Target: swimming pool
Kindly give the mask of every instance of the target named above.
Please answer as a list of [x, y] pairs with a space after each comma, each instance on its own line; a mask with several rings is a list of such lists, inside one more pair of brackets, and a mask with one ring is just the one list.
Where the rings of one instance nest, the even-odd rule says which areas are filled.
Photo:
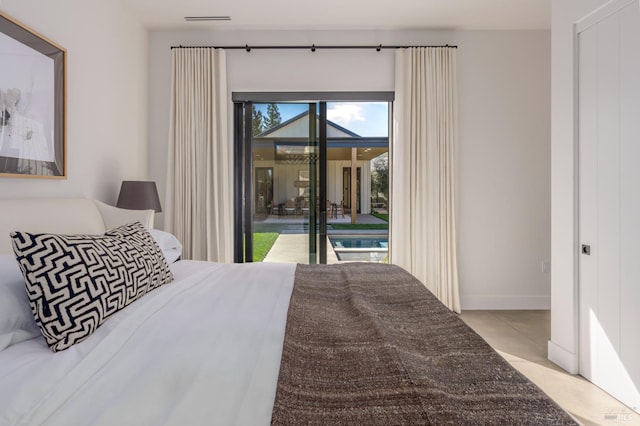
[[344, 261], [384, 262], [387, 257], [388, 251], [388, 235], [370, 235], [363, 234], [359, 235], [330, 235], [329, 239], [339, 261]]

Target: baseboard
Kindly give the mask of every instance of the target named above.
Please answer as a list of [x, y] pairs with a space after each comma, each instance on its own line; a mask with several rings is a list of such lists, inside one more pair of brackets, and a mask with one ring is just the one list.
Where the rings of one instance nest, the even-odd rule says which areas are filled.
[[548, 359], [559, 366], [564, 369], [571, 374], [578, 374], [579, 368], [578, 355], [567, 350], [551, 341], [548, 341]]
[[551, 300], [550, 296], [501, 296], [467, 295], [460, 295], [462, 310], [549, 310], [551, 306]]

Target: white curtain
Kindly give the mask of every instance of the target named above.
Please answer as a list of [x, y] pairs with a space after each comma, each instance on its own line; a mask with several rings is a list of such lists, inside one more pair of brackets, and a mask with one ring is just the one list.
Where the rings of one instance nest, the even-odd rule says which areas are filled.
[[394, 108], [394, 134], [392, 151], [391, 254], [391, 262], [403, 267], [414, 275], [448, 307], [455, 312], [460, 312], [456, 251], [456, 181], [457, 107], [456, 70], [456, 48], [431, 48], [400, 49], [396, 50], [396, 88]]
[[232, 160], [227, 128], [227, 107], [228, 103], [226, 73], [226, 59], [224, 50], [209, 48], [172, 48], [172, 73], [171, 106], [165, 222], [165, 228], [183, 242], [183, 259], [232, 262], [233, 251], [232, 186], [231, 171]]

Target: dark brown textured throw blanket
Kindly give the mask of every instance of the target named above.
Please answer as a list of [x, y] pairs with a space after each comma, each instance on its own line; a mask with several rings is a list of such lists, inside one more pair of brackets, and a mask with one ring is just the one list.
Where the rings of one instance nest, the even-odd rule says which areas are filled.
[[412, 276], [400, 268], [389, 265], [357, 263], [340, 265], [298, 265], [289, 309], [275, 404], [272, 415], [272, 425], [430, 425], [455, 424], [555, 425], [575, 424], [571, 418], [536, 386], [513, 368], [478, 335], [443, 305]]

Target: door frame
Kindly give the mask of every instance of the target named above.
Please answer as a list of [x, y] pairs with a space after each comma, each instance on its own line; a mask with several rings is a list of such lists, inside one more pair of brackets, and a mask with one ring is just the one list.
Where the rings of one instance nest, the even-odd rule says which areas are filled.
[[[351, 177], [351, 167], [342, 166], [342, 176], [343, 198], [343, 206], [350, 209], [352, 212], [351, 203], [352, 180]], [[362, 168], [361, 166], [357, 166], [356, 179], [356, 214], [361, 213], [361, 208], [362, 202], [361, 198], [362, 192], [361, 190]], [[347, 202], [349, 203], [347, 207]]]
[[[234, 131], [234, 233], [234, 263], [253, 262], [253, 234], [252, 213], [254, 208], [251, 187], [253, 183], [252, 158], [251, 154], [252, 144], [252, 137], [251, 115], [253, 103], [284, 103], [288, 102], [307, 103], [320, 103], [325, 102], [325, 120], [326, 118], [326, 102], [390, 102], [390, 114], [395, 94], [390, 91], [357, 92], [353, 91], [335, 92], [232, 92], [232, 101], [234, 105], [233, 127]], [[326, 263], [326, 203], [320, 202], [319, 213], [325, 220], [320, 222], [320, 263]], [[321, 147], [318, 155], [324, 158], [325, 166], [319, 169], [326, 171], [326, 126], [320, 126], [320, 138], [324, 130], [325, 149], [323, 155]], [[326, 174], [324, 179], [320, 179], [321, 183], [319, 189], [320, 200], [326, 200]], [[389, 136], [390, 143], [389, 148], [390, 152], [392, 136], [390, 131]], [[324, 233], [325, 242], [321, 241]]]
[[[264, 170], [270, 171], [270, 173], [266, 173], [271, 176], [271, 180], [267, 186], [268, 189], [267, 192], [268, 193], [264, 201], [265, 203], [265, 211], [269, 211], [268, 205], [272, 202], [273, 194], [273, 167], [256, 167], [256, 172]], [[258, 213], [258, 205], [257, 207], [258, 195], [259, 195], [257, 189], [258, 178], [257, 173], [254, 177], [254, 193], [253, 197], [254, 201], [254, 207], [255, 209], [254, 213]]]
[[[235, 140], [234, 159], [236, 176], [241, 179], [235, 182], [235, 205], [237, 209], [234, 219], [234, 262], [253, 262], [253, 219], [256, 212], [255, 200], [256, 196], [255, 179], [255, 170], [253, 166], [253, 107], [256, 102], [248, 101], [234, 103], [234, 136]], [[321, 263], [327, 263], [327, 226], [326, 203], [321, 203], [316, 206], [316, 200], [326, 199], [327, 137], [326, 125], [327, 115], [326, 101], [319, 102], [294, 102], [308, 105], [309, 121], [309, 129], [307, 143], [318, 155], [317, 159], [310, 157], [308, 164], [310, 179], [308, 234], [309, 238], [308, 251], [310, 264]], [[320, 125], [318, 129], [317, 120], [310, 118], [319, 116]], [[320, 185], [315, 185], [318, 180]]]

